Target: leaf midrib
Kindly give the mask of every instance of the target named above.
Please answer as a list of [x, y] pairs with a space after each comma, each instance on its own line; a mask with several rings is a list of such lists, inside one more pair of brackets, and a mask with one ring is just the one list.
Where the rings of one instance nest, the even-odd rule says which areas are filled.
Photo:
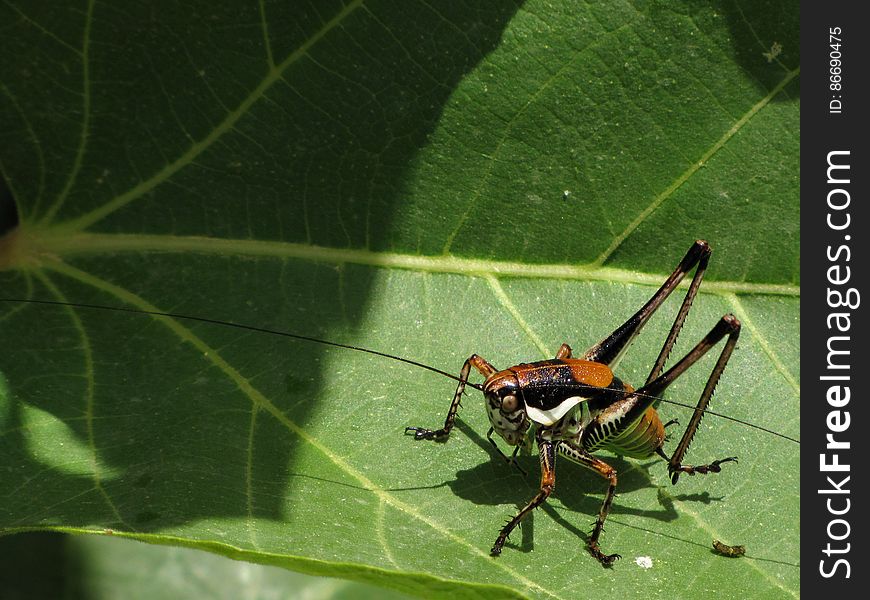
[[[427, 256], [349, 248], [335, 248], [289, 242], [165, 235], [84, 233], [70, 234], [62, 229], [21, 227], [13, 242], [16, 248], [10, 252], [7, 266], [14, 268], [38, 267], [50, 264], [58, 259], [72, 256], [129, 253], [179, 253], [208, 254], [229, 257], [248, 256], [306, 260], [334, 264], [354, 264], [431, 273], [448, 273], [465, 275], [584, 281], [604, 281], [612, 283], [660, 286], [662, 279], [661, 274], [598, 266], [593, 263], [575, 265], [565, 264], [530, 263], [450, 256]], [[705, 281], [704, 292], [719, 294], [739, 294], [800, 296], [800, 286], [723, 280]]]

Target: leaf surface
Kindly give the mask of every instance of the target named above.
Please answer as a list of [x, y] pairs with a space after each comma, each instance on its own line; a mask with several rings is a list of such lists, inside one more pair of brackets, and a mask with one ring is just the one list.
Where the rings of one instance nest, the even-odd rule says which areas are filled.
[[[693, 3], [509, 4], [349, 2], [302, 5], [167, 2], [118, 9], [94, 2], [74, 9], [7, 3], [0, 7], [3, 55], [19, 57], [0, 66], [0, 169], [21, 221], [0, 243], [1, 296], [91, 303], [228, 320], [372, 348], [455, 372], [472, 352], [501, 367], [551, 356], [563, 341], [579, 352], [607, 335], [649, 297], [695, 239], [706, 238], [715, 250], [706, 281], [674, 353], [682, 354], [727, 311], [742, 319], [744, 334], [714, 397], [713, 410], [796, 437], [799, 429], [798, 63], [797, 12], [788, 2], [706, 7]], [[688, 455], [696, 463], [737, 454], [741, 463], [670, 486], [662, 461], [606, 457], [619, 471], [619, 489], [601, 546], [624, 557], [613, 569], [603, 570], [583, 549], [603, 497], [604, 482], [573, 465], [559, 463], [556, 495], [523, 526], [497, 560], [487, 555], [500, 525], [538, 490], [536, 458], [522, 457], [528, 477], [508, 468], [486, 441], [487, 421], [477, 393], [467, 396], [458, 429], [446, 444], [416, 442], [402, 433], [405, 425], [439, 426], [454, 391], [451, 380], [388, 359], [209, 323], [172, 318], [8, 302], [0, 303], [0, 473], [0, 531], [51, 530], [97, 533], [210, 550], [230, 557], [369, 582], [427, 596], [575, 597], [591, 589], [608, 597], [799, 596], [799, 447], [767, 434], [708, 415]], [[641, 385], [675, 314], [676, 299], [649, 324], [618, 369], [622, 379]], [[669, 389], [669, 398], [694, 404], [713, 360], [696, 367]], [[748, 546], [746, 559], [729, 560], [711, 553], [712, 538]], [[661, 416], [689, 421], [687, 411], [666, 405]], [[650, 570], [635, 564], [636, 557], [651, 557]]]
[[121, 597], [133, 600], [149, 600], [153, 598], [205, 598], [235, 600], [242, 598], [310, 598], [314, 600], [407, 600], [410, 596], [365, 584], [330, 578], [310, 576], [275, 567], [229, 560], [219, 555], [183, 547], [145, 544], [107, 536], [79, 536], [40, 532], [6, 537], [0, 541], [6, 567], [0, 576], [5, 596], [11, 598], [64, 598], [68, 600], [110, 600]]

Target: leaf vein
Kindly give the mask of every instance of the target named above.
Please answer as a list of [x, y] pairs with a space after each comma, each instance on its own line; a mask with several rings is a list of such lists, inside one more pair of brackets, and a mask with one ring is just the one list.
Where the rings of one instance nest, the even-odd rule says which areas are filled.
[[769, 342], [764, 334], [759, 331], [745, 309], [738, 296], [734, 294], [726, 294], [725, 296], [732, 306], [736, 315], [746, 329], [750, 331], [753, 336], [774, 365], [776, 370], [786, 381], [795, 392], [800, 396], [800, 384], [794, 376], [787, 368]]
[[539, 350], [545, 359], [553, 355], [548, 349], [546, 345], [526, 321], [513, 303], [500, 284], [497, 278], [491, 275], [486, 275], [485, 279], [500, 305], [512, 316], [522, 330]]
[[[132, 531], [137, 530], [124, 520], [114, 502], [103, 485], [101, 476], [94, 430], [94, 415], [95, 403], [94, 396], [95, 386], [93, 353], [89, 336], [79, 316], [72, 307], [67, 306], [66, 310], [81, 341], [81, 348], [84, 365], [85, 393], [85, 421], [87, 444], [89, 449], [91, 468], [91, 475], [95, 489], [105, 502], [117, 521]], [[68, 299], [44, 272], [38, 271], [34, 274], [58, 301], [67, 303]]]
[[607, 249], [593, 261], [592, 266], [602, 266], [633, 232], [655, 212], [665, 200], [669, 198], [705, 164], [739, 131], [764, 107], [786, 87], [788, 83], [800, 73], [799, 67], [787, 73], [787, 74], [771, 92], [754, 105], [723, 134], [697, 161], [693, 163], [666, 188], [645, 208], [638, 215], [613, 241]]
[[179, 171], [193, 162], [227, 132], [233, 131], [236, 123], [249, 112], [252, 106], [264, 96], [274, 83], [282, 79], [285, 71], [300, 59], [308, 54], [312, 47], [362, 5], [362, 0], [354, 0], [349, 3], [319, 30], [301, 45], [276, 67], [268, 71], [260, 83], [240, 103], [236, 109], [226, 115], [223, 121], [201, 140], [192, 144], [186, 152], [151, 176], [98, 208], [62, 223], [63, 228], [73, 231], [83, 230], [132, 202], [166, 181]]
[[76, 182], [82, 166], [87, 147], [90, 132], [91, 104], [90, 55], [90, 36], [95, 0], [89, 0], [86, 13], [81, 52], [80, 52], [82, 68], [82, 120], [79, 141], [71, 170], [61, 191], [55, 201], [49, 208], [41, 220], [44, 225], [50, 222], [65, 202], [73, 186]]

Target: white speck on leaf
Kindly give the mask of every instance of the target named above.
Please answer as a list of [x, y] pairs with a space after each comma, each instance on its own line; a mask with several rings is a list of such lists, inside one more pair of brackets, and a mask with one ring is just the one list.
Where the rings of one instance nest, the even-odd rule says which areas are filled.
[[640, 556], [635, 558], [635, 564], [644, 569], [648, 569], [652, 568], [653, 564], [652, 558], [648, 556]]

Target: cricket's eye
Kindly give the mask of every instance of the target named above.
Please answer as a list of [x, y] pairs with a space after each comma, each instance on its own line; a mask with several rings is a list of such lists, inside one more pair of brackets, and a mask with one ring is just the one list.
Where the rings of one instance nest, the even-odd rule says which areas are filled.
[[516, 395], [510, 394], [505, 396], [502, 400], [501, 406], [501, 410], [506, 413], [510, 413], [516, 411], [518, 407], [518, 400]]

